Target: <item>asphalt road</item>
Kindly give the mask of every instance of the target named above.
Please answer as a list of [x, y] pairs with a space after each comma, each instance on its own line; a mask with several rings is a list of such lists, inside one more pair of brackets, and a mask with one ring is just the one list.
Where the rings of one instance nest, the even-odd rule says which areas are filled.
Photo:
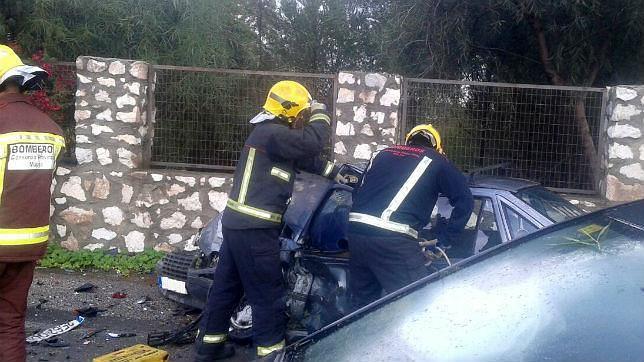
[[[146, 344], [148, 332], [179, 329], [194, 320], [195, 314], [186, 315], [179, 305], [162, 297], [158, 292], [155, 275], [135, 275], [123, 277], [115, 273], [89, 272], [84, 273], [45, 269], [37, 269], [29, 296], [26, 326], [27, 336], [75, 319], [73, 310], [90, 306], [106, 310], [95, 317], [86, 318], [82, 325], [58, 337], [58, 345], [69, 345], [65, 347], [53, 347], [44, 342], [34, 345], [28, 345], [28, 362], [53, 361], [90, 361], [94, 358], [139, 343]], [[164, 346], [159, 348], [170, 352], [170, 361], [194, 361], [193, 344], [181, 346]], [[252, 349], [238, 345], [236, 356], [229, 361], [247, 361], [253, 358]], [[89, 281], [97, 286], [93, 291], [85, 293], [75, 293], [74, 289]], [[107, 332], [120, 333], [135, 333], [135, 337], [109, 338]], [[87, 339], [82, 339], [89, 331], [106, 329]], [[115, 292], [125, 293], [128, 297], [121, 299], [111, 298]], [[136, 302], [147, 296], [149, 300], [142, 304]]]

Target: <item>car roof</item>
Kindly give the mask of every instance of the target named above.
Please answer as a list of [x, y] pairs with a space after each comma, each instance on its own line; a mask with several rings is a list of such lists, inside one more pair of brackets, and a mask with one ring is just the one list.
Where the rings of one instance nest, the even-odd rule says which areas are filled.
[[469, 179], [469, 187], [486, 188], [515, 192], [530, 187], [539, 186], [540, 183], [528, 180], [516, 178], [493, 176], [475, 176]]

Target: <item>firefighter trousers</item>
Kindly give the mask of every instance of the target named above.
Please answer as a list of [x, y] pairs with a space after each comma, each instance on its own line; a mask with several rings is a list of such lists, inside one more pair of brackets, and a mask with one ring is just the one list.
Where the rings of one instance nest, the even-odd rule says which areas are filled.
[[354, 307], [359, 308], [381, 297], [383, 290], [387, 293], [393, 292], [427, 275], [428, 271], [425, 265], [425, 260], [419, 245], [415, 239], [402, 235], [384, 236], [375, 234], [349, 233], [350, 271], [349, 288], [353, 295]]
[[25, 326], [24, 327], [27, 304], [27, 297], [33, 278], [36, 262], [31, 261], [29, 262], [22, 262], [0, 263], [0, 341], [2, 341], [2, 346], [0, 349], [0, 361], [5, 362], [22, 362], [26, 360]]
[[252, 308], [253, 338], [258, 348], [272, 346], [284, 340], [287, 320], [285, 310], [285, 287], [280, 262], [280, 252], [279, 229], [230, 229], [223, 227], [223, 240], [213, 282], [209, 292], [208, 299], [200, 329], [204, 335], [216, 335], [227, 334], [231, 315], [244, 293]]

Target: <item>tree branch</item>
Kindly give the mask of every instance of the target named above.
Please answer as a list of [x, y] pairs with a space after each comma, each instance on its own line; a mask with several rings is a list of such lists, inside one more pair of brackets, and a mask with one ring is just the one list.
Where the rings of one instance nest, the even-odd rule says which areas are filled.
[[528, 21], [533, 29], [538, 42], [540, 59], [546, 73], [552, 84], [560, 86], [565, 85], [565, 81], [558, 73], [554, 67], [550, 56], [544, 30], [542, 25], [540, 19], [533, 14], [527, 14], [526, 16]]

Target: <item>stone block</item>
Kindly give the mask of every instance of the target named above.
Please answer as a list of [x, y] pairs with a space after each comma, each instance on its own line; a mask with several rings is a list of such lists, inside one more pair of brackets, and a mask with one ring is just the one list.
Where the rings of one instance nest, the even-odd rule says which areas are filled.
[[87, 201], [86, 196], [84, 191], [81, 185], [81, 178], [78, 176], [71, 176], [67, 181], [63, 183], [60, 192], [66, 196], [71, 197], [80, 201]]
[[616, 177], [612, 175], [608, 175], [606, 181], [606, 198], [611, 201], [632, 201], [644, 198], [644, 184], [640, 183], [636, 183], [635, 185], [628, 185], [623, 183]]
[[112, 112], [110, 109], [107, 109], [103, 111], [96, 115], [96, 119], [108, 122], [112, 122], [113, 121]]
[[168, 218], [163, 218], [160, 223], [160, 228], [164, 230], [173, 229], [180, 229], [184, 227], [187, 221], [186, 217], [183, 213], [179, 212], [175, 212]]
[[619, 170], [620, 174], [621, 174], [629, 178], [634, 179], [641, 181], [644, 181], [644, 170], [641, 163], [634, 163], [629, 165], [621, 167]]
[[127, 94], [121, 96], [116, 99], [116, 102], [117, 108], [122, 108], [126, 106], [132, 106], [136, 105], [136, 100], [131, 96]]
[[108, 87], [114, 87], [116, 86], [116, 82], [115, 79], [111, 78], [99, 77], [97, 80], [99, 84]]
[[637, 95], [637, 91], [630, 88], [622, 87], [619, 86], [615, 87], [615, 93], [617, 98], [623, 101], [629, 101], [636, 98], [638, 94]]
[[77, 122], [81, 122], [86, 120], [90, 118], [91, 116], [91, 111], [89, 110], [76, 110], [74, 114], [74, 118]]
[[357, 145], [354, 151], [353, 157], [356, 159], [363, 160], [370, 160], [372, 155], [371, 146], [368, 144], [359, 144], [361, 145]]
[[395, 89], [387, 88], [384, 95], [381, 96], [380, 100], [380, 104], [383, 106], [389, 107], [394, 106], [398, 106], [400, 101], [400, 89]]
[[107, 68], [107, 67], [106, 63], [102, 61], [97, 61], [93, 59], [89, 59], [87, 63], [87, 71], [94, 73], [104, 72]]
[[100, 199], [104, 200], [108, 198], [110, 194], [110, 183], [104, 176], [101, 178], [96, 178], [94, 182], [94, 188], [92, 194], [93, 198]]
[[136, 78], [142, 80], [147, 80], [148, 78], [148, 66], [145, 62], [135, 62], [130, 66], [129, 73]]
[[367, 115], [367, 109], [365, 105], [364, 104], [358, 107], [354, 106], [353, 109], [354, 113], [353, 120], [355, 122], [360, 123], [364, 122]]
[[211, 208], [219, 212], [222, 212], [225, 208], [228, 197], [228, 194], [225, 192], [221, 192], [212, 190], [208, 192], [209, 204]]
[[145, 236], [142, 232], [138, 231], [130, 231], [124, 238], [126, 247], [129, 252], [143, 252], [145, 247]]
[[353, 74], [344, 72], [340, 72], [338, 75], [338, 80], [339, 84], [347, 84], [351, 85], [355, 84], [355, 78]]
[[110, 158], [110, 153], [108, 149], [104, 148], [97, 148], [96, 151], [97, 159], [100, 164], [104, 166], [107, 165], [112, 164], [113, 161], [111, 157]]
[[117, 235], [114, 231], [109, 230], [105, 228], [101, 228], [93, 230], [91, 236], [96, 239], [109, 241], [115, 239]]
[[365, 85], [368, 87], [374, 88], [378, 88], [378, 90], [382, 90], [384, 88], [387, 81], [387, 77], [381, 74], [375, 73], [370, 73], [365, 76]]
[[343, 103], [350, 103], [354, 102], [354, 91], [350, 89], [344, 88], [340, 88], [338, 92], [336, 103], [340, 104]]
[[351, 136], [355, 135], [355, 131], [353, 123], [349, 122], [345, 123], [338, 121], [336, 123], [336, 135], [341, 136]]
[[120, 61], [114, 61], [110, 63], [108, 71], [111, 75], [120, 75], [125, 74], [126, 68], [125, 70], [125, 65]]
[[132, 199], [132, 195], [134, 195], [134, 189], [133, 187], [129, 185], [123, 184], [123, 186], [121, 189], [121, 202], [125, 204], [129, 204]]
[[619, 125], [614, 125], [608, 128], [607, 133], [610, 138], [641, 138], [642, 134], [640, 129], [630, 125], [621, 125], [617, 124]]
[[202, 209], [202, 205], [200, 201], [199, 192], [194, 192], [193, 194], [185, 198], [177, 200], [178, 204], [182, 207], [187, 211], [201, 211]]
[[642, 111], [634, 105], [629, 105], [625, 106], [618, 103], [613, 110], [611, 117], [611, 121], [616, 122], [621, 122], [619, 121], [627, 122], [634, 116], [641, 114]]
[[623, 145], [616, 143], [614, 143], [609, 146], [609, 159], [619, 158], [620, 159], [632, 159], [633, 157], [633, 153], [630, 147], [625, 145]]

